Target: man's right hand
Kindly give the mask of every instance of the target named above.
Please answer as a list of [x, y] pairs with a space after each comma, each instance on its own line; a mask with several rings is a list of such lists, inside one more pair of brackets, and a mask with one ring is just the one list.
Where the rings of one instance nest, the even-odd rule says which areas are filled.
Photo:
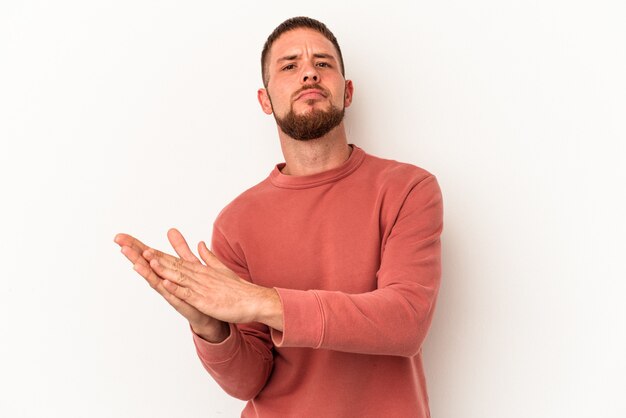
[[[173, 307], [188, 320], [193, 331], [202, 338], [212, 343], [218, 343], [229, 337], [229, 324], [206, 315], [169, 292], [163, 285], [163, 279], [154, 272], [149, 263], [143, 256], [143, 252], [150, 248], [137, 239], [127, 234], [117, 234], [114, 240], [121, 247], [121, 251], [133, 264], [133, 268]], [[168, 239], [179, 257], [194, 264], [202, 262], [193, 254], [183, 236], [177, 230], [173, 229], [168, 232]]]

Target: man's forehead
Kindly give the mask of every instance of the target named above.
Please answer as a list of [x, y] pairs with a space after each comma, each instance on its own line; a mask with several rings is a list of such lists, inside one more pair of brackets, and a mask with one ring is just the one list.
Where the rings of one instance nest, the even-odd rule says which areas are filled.
[[270, 53], [271, 61], [276, 62], [283, 58], [290, 56], [299, 56], [306, 50], [310, 49], [312, 53], [329, 55], [338, 60], [338, 54], [332, 42], [319, 32], [312, 29], [304, 28], [299, 28], [284, 33], [277, 39], [272, 46]]

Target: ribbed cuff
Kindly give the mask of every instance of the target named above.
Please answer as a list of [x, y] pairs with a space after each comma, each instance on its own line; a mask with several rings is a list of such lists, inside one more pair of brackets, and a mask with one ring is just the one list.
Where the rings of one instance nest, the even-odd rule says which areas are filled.
[[229, 324], [230, 330], [230, 335], [223, 341], [219, 343], [211, 343], [203, 339], [190, 328], [193, 336], [193, 340], [199, 355], [206, 363], [222, 363], [231, 360], [237, 353], [241, 346], [242, 338], [237, 327], [233, 324]]
[[283, 331], [281, 332], [271, 328], [271, 337], [276, 347], [300, 347], [319, 348], [322, 344], [324, 332], [324, 317], [321, 302], [316, 292], [311, 290], [307, 291], [281, 288], [276, 288], [282, 304], [283, 310]]

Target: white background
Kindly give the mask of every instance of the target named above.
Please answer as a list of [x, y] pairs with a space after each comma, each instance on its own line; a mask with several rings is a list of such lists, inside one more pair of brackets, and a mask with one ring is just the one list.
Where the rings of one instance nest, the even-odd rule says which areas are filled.
[[221, 208], [242, 191], [263, 179], [281, 158], [273, 118], [262, 113], [255, 97], [261, 82], [258, 57], [265, 38], [277, 24], [294, 15], [308, 15], [326, 22], [342, 44], [348, 77], [355, 81], [355, 100], [346, 117], [350, 140], [370, 153], [419, 165], [438, 175], [445, 199], [444, 276], [435, 318], [424, 351], [433, 418], [626, 417], [625, 255], [626, 113], [626, 15], [618, 1], [504, 1], [500, 0], [360, 3], [337, 5], [335, 1], [220, 2], [217, 6], [205, 1], [15, 1], [0, 3], [0, 234], [0, 417], [235, 417], [244, 404], [225, 395], [204, 371], [196, 357], [187, 324], [133, 272], [112, 240], [116, 232], [131, 232], [153, 246], [168, 249], [165, 232], [176, 225], [193, 243], [210, 238], [211, 224]]

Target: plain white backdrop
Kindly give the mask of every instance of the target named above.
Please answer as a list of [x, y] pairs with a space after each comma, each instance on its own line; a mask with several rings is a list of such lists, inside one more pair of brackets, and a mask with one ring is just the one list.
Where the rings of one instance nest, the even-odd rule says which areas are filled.
[[178, 227], [193, 244], [210, 238], [212, 222], [222, 207], [239, 193], [263, 179], [282, 158], [273, 118], [262, 113], [255, 97], [261, 84], [259, 58], [263, 42], [272, 29], [289, 16], [306, 15], [325, 21], [335, 33], [343, 49], [347, 75], [355, 84], [355, 102], [346, 114], [349, 139], [370, 153], [423, 166], [438, 176], [445, 200], [444, 275], [435, 318], [424, 351], [433, 418], [626, 417], [625, 247], [626, 123], [626, 15], [619, 1], [473, 1], [345, 3], [322, 0], [303, 5], [293, 1], [212, 3], [203, 1], [12, 1], [0, 4], [0, 234], [0, 417], [235, 417], [244, 404], [226, 396], [205, 372], [197, 360], [187, 324], [135, 274], [112, 240], [116, 232], [128, 232], [157, 247], [169, 250], [165, 234], [169, 227]]

